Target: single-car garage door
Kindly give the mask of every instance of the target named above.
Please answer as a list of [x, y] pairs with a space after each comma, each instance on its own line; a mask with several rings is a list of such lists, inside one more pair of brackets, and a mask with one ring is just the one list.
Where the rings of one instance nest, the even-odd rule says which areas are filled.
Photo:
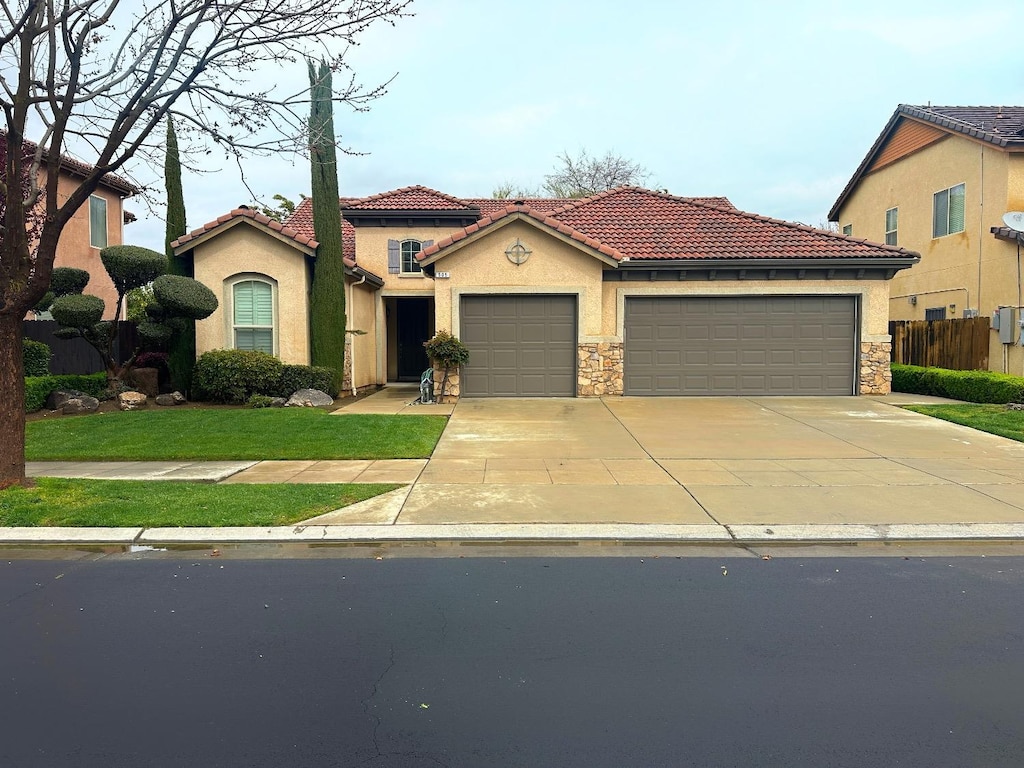
[[625, 302], [624, 370], [626, 395], [854, 395], [854, 376], [856, 368], [857, 306], [855, 296], [764, 296], [718, 297], [629, 297]]
[[576, 381], [576, 297], [561, 295], [481, 295], [461, 297], [461, 339], [470, 351], [470, 357], [462, 372], [461, 395], [468, 396], [574, 396]]

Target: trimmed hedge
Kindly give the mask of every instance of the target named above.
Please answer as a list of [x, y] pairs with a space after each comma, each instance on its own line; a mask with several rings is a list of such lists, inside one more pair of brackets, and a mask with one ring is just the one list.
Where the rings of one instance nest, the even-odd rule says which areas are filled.
[[40, 377], [49, 375], [49, 365], [51, 358], [51, 351], [49, 346], [42, 342], [27, 338], [23, 338], [22, 344], [23, 348], [23, 359], [24, 377]]
[[102, 372], [96, 374], [86, 375], [54, 375], [25, 378], [25, 412], [35, 412], [43, 408], [50, 393], [58, 389], [72, 389], [84, 392], [95, 397], [100, 397], [107, 384], [106, 373]]
[[253, 350], [225, 350], [208, 351], [198, 358], [194, 367], [192, 385], [196, 399], [229, 404], [244, 404], [253, 394], [265, 394], [275, 392], [284, 366], [278, 359], [266, 353]]
[[892, 391], [939, 396], [970, 402], [1002, 404], [1014, 402], [1024, 402], [1024, 377], [986, 371], [965, 371], [907, 365], [892, 363]]
[[295, 365], [284, 365], [274, 394], [280, 397], [289, 397], [296, 391], [302, 389], [316, 389], [327, 393], [333, 398], [339, 395], [333, 381], [335, 372], [331, 368], [317, 366]]

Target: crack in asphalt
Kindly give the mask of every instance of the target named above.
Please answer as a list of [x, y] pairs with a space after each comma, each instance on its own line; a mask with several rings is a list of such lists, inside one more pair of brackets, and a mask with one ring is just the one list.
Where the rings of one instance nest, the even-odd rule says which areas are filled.
[[380, 685], [383, 680], [395, 665], [395, 656], [394, 645], [389, 648], [389, 662], [385, 668], [374, 682], [369, 696], [360, 701], [365, 715], [374, 719], [374, 725], [372, 735], [373, 746], [376, 754], [372, 757], [362, 761], [361, 765], [368, 763], [370, 761], [384, 756], [378, 741], [378, 732], [381, 725], [381, 718], [375, 714], [371, 714], [369, 710], [370, 703], [378, 694]]

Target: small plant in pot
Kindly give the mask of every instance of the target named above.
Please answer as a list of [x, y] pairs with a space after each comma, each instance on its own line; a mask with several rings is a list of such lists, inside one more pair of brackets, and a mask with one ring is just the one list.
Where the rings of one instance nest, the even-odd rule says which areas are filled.
[[428, 357], [432, 360], [434, 369], [441, 369], [443, 373], [440, 390], [438, 394], [438, 401], [443, 403], [448, 393], [447, 389], [451, 370], [456, 370], [469, 360], [469, 350], [459, 339], [446, 331], [440, 330], [429, 340], [424, 344]]

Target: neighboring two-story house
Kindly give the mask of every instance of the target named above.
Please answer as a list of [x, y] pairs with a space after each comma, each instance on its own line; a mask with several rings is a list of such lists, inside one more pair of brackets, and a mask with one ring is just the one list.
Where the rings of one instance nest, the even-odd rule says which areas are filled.
[[[902, 248], [853, 239], [736, 210], [726, 198], [685, 198], [628, 186], [579, 200], [461, 199], [416, 185], [360, 199], [342, 199], [348, 327], [364, 333], [350, 337], [347, 378], [351, 387], [417, 380], [428, 364], [422, 345], [436, 330], [450, 330], [470, 347], [470, 360], [461, 373], [462, 396], [738, 395], [846, 395], [888, 392], [890, 339], [887, 330], [890, 279], [917, 261], [917, 255]], [[195, 277], [219, 295], [220, 308], [197, 326], [197, 353], [227, 347], [264, 349], [288, 362], [309, 363], [309, 289], [316, 250], [309, 200], [283, 225], [242, 207], [175, 241], [175, 253], [192, 257]]]
[[[123, 209], [124, 199], [139, 192], [138, 188], [114, 174], [106, 174], [88, 202], [75, 213], [64, 229], [58, 242], [54, 266], [79, 268], [88, 271], [91, 277], [85, 292], [99, 297], [105, 301], [105, 319], [112, 319], [116, 305], [117, 293], [99, 258], [100, 250], [111, 245], [124, 244], [124, 225], [134, 220], [134, 216]], [[61, 201], [65, 200], [78, 185], [80, 179], [93, 171], [91, 166], [64, 155], [61, 159], [61, 170], [57, 191]], [[45, 186], [46, 176], [43, 168], [39, 184]], [[7, 142], [6, 133], [0, 131], [0, 142]], [[30, 151], [36, 146], [26, 142]]]
[[[990, 369], [1024, 374], [1024, 351], [1020, 346], [1021, 267], [1019, 249], [1022, 235], [1003, 224], [1004, 213], [1024, 210], [1024, 107], [899, 106], [834, 204], [829, 216], [845, 235], [905, 247], [921, 254], [920, 263], [897, 274], [892, 281], [889, 312], [892, 319], [939, 319], [977, 315], [997, 316], [1013, 324], [1013, 334], [990, 333]], [[1013, 311], [999, 313], [1001, 306]]]

